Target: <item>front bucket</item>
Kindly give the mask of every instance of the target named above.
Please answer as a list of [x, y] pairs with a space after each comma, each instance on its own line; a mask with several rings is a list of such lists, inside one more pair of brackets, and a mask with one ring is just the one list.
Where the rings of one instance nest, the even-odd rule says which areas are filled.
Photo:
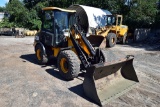
[[106, 63], [108, 62], [93, 65], [87, 69], [83, 84], [84, 91], [86, 95], [87, 96], [93, 100], [98, 104], [101, 106], [106, 104], [107, 103], [111, 100], [118, 97], [128, 91], [138, 82], [139, 82], [135, 71], [133, 67], [133, 59], [135, 58], [125, 58], [127, 59], [120, 60], [116, 62]]

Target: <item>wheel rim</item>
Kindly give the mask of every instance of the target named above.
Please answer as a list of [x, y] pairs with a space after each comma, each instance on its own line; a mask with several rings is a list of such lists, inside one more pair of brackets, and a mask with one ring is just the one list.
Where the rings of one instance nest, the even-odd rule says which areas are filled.
[[115, 38], [112, 38], [112, 42], [114, 45], [115, 41]]
[[68, 71], [68, 64], [66, 58], [62, 58], [60, 62], [61, 70], [65, 73], [69, 72]]
[[41, 54], [40, 56], [41, 50], [39, 49], [37, 49], [37, 53], [36, 53], [38, 60], [41, 60]]

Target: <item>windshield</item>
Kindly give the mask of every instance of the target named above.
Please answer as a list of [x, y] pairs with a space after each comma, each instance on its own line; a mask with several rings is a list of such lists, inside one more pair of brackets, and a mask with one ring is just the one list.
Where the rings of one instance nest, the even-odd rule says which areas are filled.
[[60, 43], [64, 37], [67, 31], [68, 34], [69, 25], [68, 24], [68, 13], [67, 12], [57, 11], [54, 13], [55, 27], [56, 40], [56, 44]]
[[68, 29], [68, 13], [59, 11], [55, 12], [55, 25], [58, 26], [60, 31], [62, 31], [66, 29]]
[[115, 22], [115, 17], [113, 16], [107, 16], [107, 24], [105, 25], [113, 25]]

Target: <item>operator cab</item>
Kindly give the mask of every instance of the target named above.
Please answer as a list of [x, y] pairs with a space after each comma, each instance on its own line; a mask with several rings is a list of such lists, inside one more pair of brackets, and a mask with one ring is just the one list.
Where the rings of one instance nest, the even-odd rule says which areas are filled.
[[42, 23], [41, 30], [39, 34], [39, 41], [48, 46], [59, 47], [60, 47], [64, 44], [62, 44], [66, 36], [69, 36], [69, 30], [70, 24], [71, 26], [74, 22], [74, 15], [76, 11], [72, 10], [68, 10], [55, 7], [45, 7], [47, 8], [43, 8], [42, 15], [43, 16], [42, 19]]
[[106, 17], [106, 25], [116, 25], [114, 24], [115, 22], [115, 16], [113, 15], [106, 15], [107, 19]]
[[114, 25], [118, 26], [122, 25], [122, 15], [107, 15], [107, 21], [106, 19], [107, 23], [106, 21], [107, 25]]

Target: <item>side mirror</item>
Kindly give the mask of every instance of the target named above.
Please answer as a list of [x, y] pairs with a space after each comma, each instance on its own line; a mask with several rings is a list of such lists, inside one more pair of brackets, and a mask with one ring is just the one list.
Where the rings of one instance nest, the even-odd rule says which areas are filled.
[[45, 13], [45, 19], [50, 20], [51, 20], [51, 15], [49, 13]]

